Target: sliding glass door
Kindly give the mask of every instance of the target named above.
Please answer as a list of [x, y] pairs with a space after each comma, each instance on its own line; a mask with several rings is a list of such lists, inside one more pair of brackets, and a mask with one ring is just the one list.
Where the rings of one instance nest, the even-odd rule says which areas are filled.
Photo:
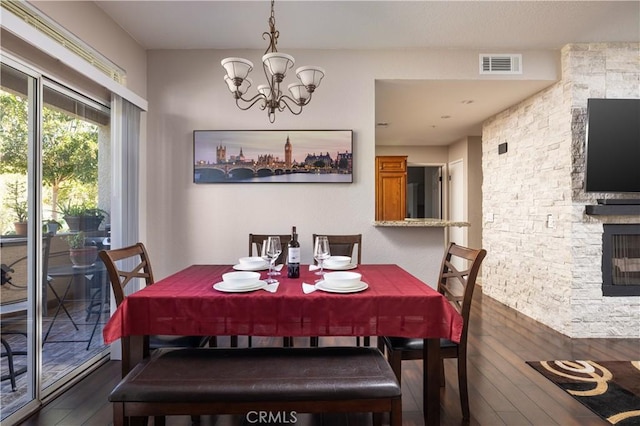
[[2, 206], [0, 212], [3, 274], [1, 300], [2, 366], [1, 397], [3, 425], [8, 416], [37, 404], [75, 377], [84, 374], [90, 366], [109, 354], [102, 340], [102, 328], [109, 315], [109, 289], [104, 266], [97, 260], [97, 250], [109, 246], [111, 185], [111, 137], [109, 108], [27, 69], [19, 70], [17, 64], [2, 63], [0, 98], [2, 104], [0, 138]]
[[97, 253], [108, 241], [110, 229], [110, 183], [108, 165], [99, 167], [110, 159], [110, 116], [109, 109], [60, 85], [43, 79], [41, 173], [43, 229], [50, 244], [48, 256], [44, 260], [46, 275], [43, 285], [42, 328], [42, 389], [47, 393], [63, 384], [84, 365], [104, 353], [106, 348], [102, 340], [102, 327], [109, 315], [109, 289], [105, 268], [97, 258]]
[[35, 157], [37, 112], [36, 107], [37, 80], [26, 73], [2, 63], [0, 70], [0, 145], [2, 158], [0, 164], [0, 188], [2, 199], [0, 218], [2, 236], [0, 237], [2, 278], [0, 290], [0, 323], [2, 382], [1, 380], [2, 421], [8, 415], [22, 408], [33, 404], [36, 397], [37, 359], [36, 343], [37, 277], [41, 256], [33, 255], [42, 248], [42, 244], [37, 244], [38, 230], [33, 224], [39, 220], [35, 207], [37, 203]]

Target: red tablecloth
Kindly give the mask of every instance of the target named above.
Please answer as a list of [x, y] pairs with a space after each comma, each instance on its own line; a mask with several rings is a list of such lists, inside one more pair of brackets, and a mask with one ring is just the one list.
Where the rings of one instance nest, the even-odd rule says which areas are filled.
[[300, 279], [287, 279], [285, 269], [276, 294], [261, 290], [248, 293], [224, 293], [213, 289], [213, 284], [221, 281], [221, 275], [233, 269], [227, 265], [194, 265], [129, 296], [116, 311], [103, 330], [104, 341], [108, 344], [123, 336], [162, 334], [177, 335], [332, 336], [367, 336], [388, 335], [408, 337], [445, 338], [459, 342], [462, 329], [462, 318], [443, 296], [421, 281], [396, 265], [359, 265], [355, 271], [362, 273], [362, 281], [368, 284], [369, 288], [359, 293], [339, 294], [316, 291], [307, 295], [302, 292], [302, 282], [313, 283], [317, 276], [306, 267], [301, 267]]

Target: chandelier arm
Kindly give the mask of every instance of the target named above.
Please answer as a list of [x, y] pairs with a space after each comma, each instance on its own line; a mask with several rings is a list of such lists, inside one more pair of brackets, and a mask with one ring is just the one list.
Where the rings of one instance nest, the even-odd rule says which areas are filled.
[[[235, 97], [236, 101], [236, 104], [238, 108], [244, 111], [249, 109], [255, 105], [258, 101], [263, 100], [266, 105], [266, 97], [263, 94], [259, 93], [258, 94], [251, 98], [252, 99], [247, 99], [240, 97]], [[250, 104], [246, 107], [242, 107], [240, 104], [240, 100], [244, 102]], [[265, 105], [261, 105], [261, 109], [265, 109]]]
[[309, 104], [312, 98], [312, 94], [310, 93], [308, 98], [304, 101], [301, 103], [296, 100], [297, 99], [292, 98], [288, 95], [283, 94], [281, 97], [281, 99], [285, 99], [285, 98], [291, 101], [296, 105], [300, 107], [303, 107]]
[[[286, 95], [283, 95], [279, 100], [278, 104], [279, 108], [277, 108], [281, 111], [284, 111], [285, 107], [289, 110], [292, 114], [297, 115], [301, 114], [303, 109], [303, 105], [298, 104], [295, 100]], [[287, 101], [287, 99], [288, 99], [294, 103], [295, 105], [299, 107], [299, 111], [294, 111], [291, 107]]]

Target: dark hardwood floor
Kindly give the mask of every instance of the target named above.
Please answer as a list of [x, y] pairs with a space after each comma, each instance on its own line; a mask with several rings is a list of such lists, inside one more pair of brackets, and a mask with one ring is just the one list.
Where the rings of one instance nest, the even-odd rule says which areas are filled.
[[[500, 425], [583, 426], [608, 424], [527, 365], [524, 361], [563, 359], [620, 360], [640, 359], [640, 339], [570, 339], [493, 300], [476, 291], [470, 329], [468, 366], [471, 418], [470, 424], [491, 426]], [[21, 424], [28, 426], [81, 425], [97, 426], [110, 425], [112, 421], [111, 407], [106, 398], [119, 379], [120, 362], [110, 361], [90, 376], [47, 405], [38, 413]], [[403, 425], [422, 425], [422, 361], [403, 361]], [[441, 392], [441, 425], [463, 425], [458, 396], [455, 360], [445, 360], [446, 385]], [[288, 415], [278, 424], [302, 426], [314, 425], [343, 426], [362, 426], [371, 424], [370, 416], [364, 414], [342, 415], [311, 415], [298, 413], [295, 424]], [[253, 417], [248, 420], [243, 416], [202, 417], [202, 425], [226, 426], [258, 424]], [[320, 343], [324, 346], [334, 344], [354, 344], [354, 338], [322, 338]], [[191, 425], [189, 416], [167, 418], [167, 426]], [[253, 338], [255, 345], [281, 344], [281, 339]], [[295, 339], [300, 345], [308, 344], [308, 339]], [[220, 338], [218, 342], [224, 345], [227, 340]]]

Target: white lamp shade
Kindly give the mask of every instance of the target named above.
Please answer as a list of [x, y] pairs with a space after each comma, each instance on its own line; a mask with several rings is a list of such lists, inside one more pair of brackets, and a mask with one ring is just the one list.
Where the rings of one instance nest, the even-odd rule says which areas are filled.
[[271, 99], [271, 92], [269, 87], [270, 86], [262, 84], [264, 85], [258, 85], [256, 90], [267, 98], [267, 100]]
[[237, 89], [241, 95], [245, 94], [253, 82], [251, 78], [247, 77], [248, 78], [243, 79], [242, 83]]
[[237, 90], [235, 85], [232, 79], [227, 75], [225, 75], [224, 78], [224, 80], [228, 87], [231, 92], [233, 92]]
[[231, 57], [222, 59], [221, 64], [225, 69], [228, 75], [231, 79], [238, 78], [245, 79], [249, 73], [253, 68], [253, 63], [250, 61], [242, 58]]
[[301, 100], [304, 101], [309, 98], [309, 94], [305, 86], [299, 83], [293, 83], [288, 85], [288, 88], [294, 99], [297, 101]]
[[224, 79], [227, 84], [229, 89], [232, 93], [237, 91], [242, 95], [247, 92], [247, 91], [252, 84], [253, 83], [252, 79], [247, 77], [248, 78], [243, 79], [241, 84], [240, 86], [236, 86], [233, 81], [229, 76], [225, 75]]
[[[271, 100], [272, 98], [272, 93], [270, 88], [269, 85], [262, 84], [264, 85], [258, 85], [257, 88], [258, 92], [264, 95], [267, 99], [267, 100]], [[280, 90], [276, 95], [277, 98], [279, 98], [281, 94]]]
[[264, 64], [271, 74], [272, 75], [280, 74], [284, 77], [286, 75], [286, 71], [293, 66], [295, 62], [294, 58], [290, 55], [283, 53], [275, 52], [265, 54], [262, 58]]
[[296, 69], [296, 75], [301, 81], [303, 85], [308, 86], [312, 85], [316, 87], [319, 87], [321, 81], [325, 74], [324, 69], [314, 66], [303, 66]]

